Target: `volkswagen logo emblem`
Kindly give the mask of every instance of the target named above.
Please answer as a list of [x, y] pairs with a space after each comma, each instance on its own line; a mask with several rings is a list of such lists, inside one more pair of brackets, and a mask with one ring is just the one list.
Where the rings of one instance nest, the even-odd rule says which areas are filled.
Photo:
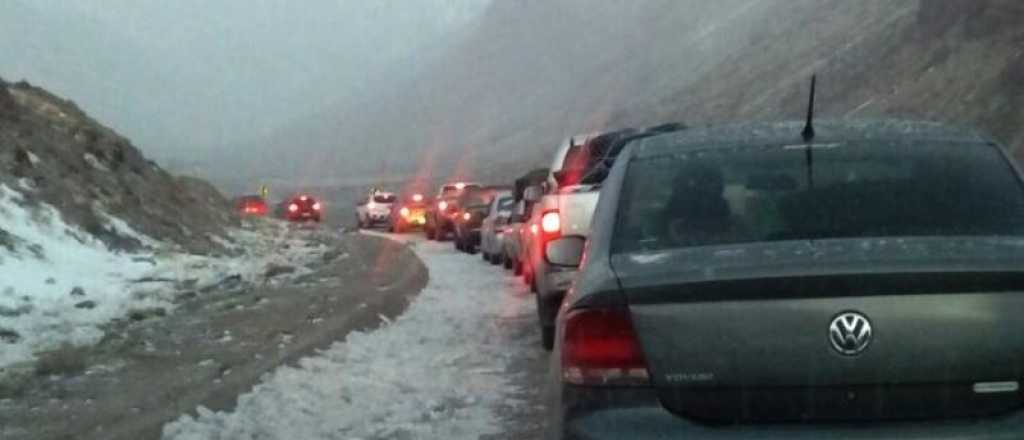
[[872, 327], [869, 320], [863, 315], [859, 313], [850, 311], [841, 313], [832, 319], [829, 329], [829, 339], [833, 348], [839, 353], [846, 356], [851, 356], [860, 354], [870, 345], [873, 335]]

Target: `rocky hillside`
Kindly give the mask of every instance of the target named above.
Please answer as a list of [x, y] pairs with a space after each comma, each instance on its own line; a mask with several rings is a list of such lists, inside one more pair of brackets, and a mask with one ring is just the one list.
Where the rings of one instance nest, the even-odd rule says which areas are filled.
[[610, 123], [627, 125], [673, 119], [712, 122], [740, 119], [801, 118], [804, 111], [809, 76], [813, 73], [820, 75], [818, 109], [823, 116], [842, 118], [868, 118], [893, 116], [936, 120], [977, 126], [1011, 147], [1019, 157], [1024, 157], [1024, 4], [1016, 0], [942, 0], [896, 1], [789, 0], [770, 2], [780, 8], [779, 15], [792, 18], [759, 26], [745, 47], [733, 53], [703, 77], [656, 100], [633, 103], [617, 112]]
[[[98, 239], [112, 249], [136, 250], [151, 239], [166, 243], [191, 253], [208, 253], [220, 250], [224, 228], [239, 223], [227, 201], [212, 187], [201, 181], [173, 176], [145, 158], [128, 140], [92, 119], [73, 103], [24, 82], [9, 84], [0, 80], [0, 184], [22, 194], [24, 203], [31, 205], [47, 204], [57, 208], [66, 224], [75, 226]], [[4, 222], [0, 218], [0, 237], [4, 236]]]
[[[751, 119], [784, 119], [803, 116], [809, 75], [820, 74], [820, 110], [823, 117], [879, 117], [922, 118], [976, 125], [1021, 152], [1024, 148], [1024, 103], [1021, 96], [1024, 89], [1024, 4], [1017, 0], [653, 0], [622, 2], [595, 2], [587, 0], [493, 1], [476, 26], [410, 84], [379, 84], [386, 92], [363, 104], [341, 103], [309, 118], [253, 149], [271, 151], [286, 144], [298, 151], [311, 150], [313, 158], [298, 154], [300, 176], [376, 178], [385, 175], [416, 175], [424, 169], [436, 169], [441, 176], [466, 175], [504, 182], [531, 166], [544, 165], [553, 148], [566, 136], [600, 129], [681, 121], [692, 124]], [[274, 171], [285, 170], [289, 158], [281, 154]]]

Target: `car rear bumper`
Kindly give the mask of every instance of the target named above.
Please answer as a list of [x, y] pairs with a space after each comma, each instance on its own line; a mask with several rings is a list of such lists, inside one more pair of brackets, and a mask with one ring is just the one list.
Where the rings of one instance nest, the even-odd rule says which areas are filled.
[[823, 423], [805, 424], [723, 425], [704, 425], [675, 415], [662, 407], [654, 390], [650, 388], [616, 388], [607, 389], [565, 386], [562, 389], [562, 409], [552, 424], [554, 438], [581, 440], [586, 439], [634, 439], [639, 440], [681, 438], [701, 440], [748, 439], [781, 439], [794, 440], [828, 439], [971, 440], [1005, 440], [1022, 438], [1024, 431], [1024, 410], [1003, 416], [979, 419], [961, 419], [942, 421]]

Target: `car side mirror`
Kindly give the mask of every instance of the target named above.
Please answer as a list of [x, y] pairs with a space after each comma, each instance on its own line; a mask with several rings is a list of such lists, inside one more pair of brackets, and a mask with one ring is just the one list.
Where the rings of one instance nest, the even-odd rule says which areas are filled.
[[544, 257], [547, 262], [553, 266], [568, 267], [577, 267], [581, 264], [586, 241], [584, 237], [580, 236], [566, 236], [548, 242], [545, 247]]
[[523, 199], [528, 202], [534, 203], [540, 200], [543, 194], [541, 187], [537, 186], [529, 186], [524, 191]]

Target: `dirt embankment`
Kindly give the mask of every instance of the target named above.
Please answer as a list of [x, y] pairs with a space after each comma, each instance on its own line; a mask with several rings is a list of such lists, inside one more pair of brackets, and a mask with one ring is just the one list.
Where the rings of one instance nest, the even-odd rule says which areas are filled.
[[154, 239], [176, 245], [187, 252], [208, 253], [220, 250], [217, 237], [222, 236], [224, 227], [237, 225], [238, 221], [226, 200], [213, 188], [197, 180], [175, 177], [144, 157], [128, 140], [89, 117], [73, 103], [25, 82], [10, 84], [0, 80], [0, 184], [23, 193], [28, 204], [45, 203], [56, 207], [68, 223], [78, 226], [112, 248], [132, 250], [143, 244], [136, 238], [113, 226], [108, 216], [120, 219], [137, 232]]

